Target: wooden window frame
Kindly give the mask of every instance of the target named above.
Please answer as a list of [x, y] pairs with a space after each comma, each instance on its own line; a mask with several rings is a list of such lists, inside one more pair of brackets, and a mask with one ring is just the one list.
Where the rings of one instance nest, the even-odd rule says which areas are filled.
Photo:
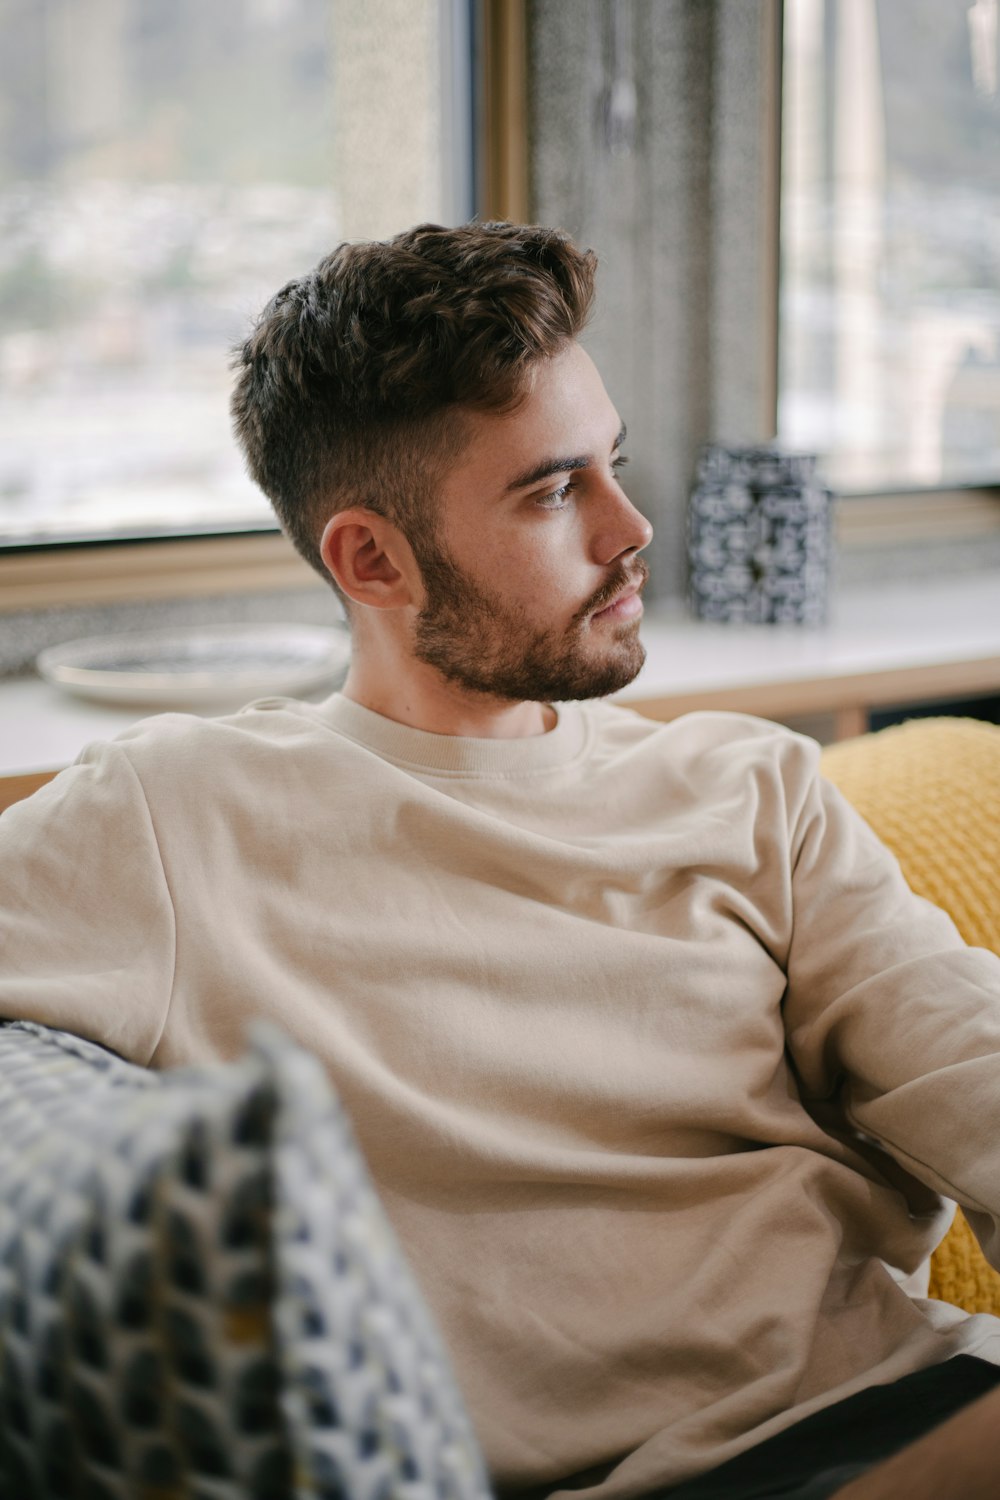
[[118, 541], [12, 548], [0, 552], [0, 613], [190, 597], [316, 587], [321, 581], [278, 530], [235, 535], [152, 539], [148, 541]]
[[477, 212], [482, 219], [503, 219], [518, 223], [531, 222], [530, 186], [527, 0], [477, 0], [474, 27], [477, 154]]

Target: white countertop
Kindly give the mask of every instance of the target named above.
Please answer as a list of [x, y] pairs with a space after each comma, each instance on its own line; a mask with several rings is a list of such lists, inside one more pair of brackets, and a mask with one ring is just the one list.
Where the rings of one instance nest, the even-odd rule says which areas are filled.
[[[829, 625], [822, 628], [716, 626], [690, 620], [681, 606], [649, 607], [642, 630], [648, 659], [637, 679], [619, 696], [620, 701], [836, 678], [959, 662], [1000, 660], [1000, 573], [990, 572], [953, 579], [840, 595], [835, 600]], [[110, 738], [149, 712], [76, 699], [39, 679], [0, 680], [0, 775], [28, 774], [69, 765], [89, 740]]]

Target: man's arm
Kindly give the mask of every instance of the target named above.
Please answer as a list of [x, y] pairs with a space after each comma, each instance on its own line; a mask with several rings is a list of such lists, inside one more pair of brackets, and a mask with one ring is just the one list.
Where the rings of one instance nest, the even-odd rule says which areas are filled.
[[150, 1061], [166, 1020], [174, 968], [174, 915], [155, 830], [138, 777], [120, 745], [90, 746], [79, 762], [28, 799], [9, 808], [0, 819], [0, 1016], [31, 1020], [85, 1035], [138, 1062]]
[[963, 1206], [990, 1260], [1000, 1268], [1000, 961], [990, 951], [965, 947], [948, 915], [911, 893], [895, 860], [835, 788], [814, 777], [800, 807], [793, 835], [793, 934], [789, 954], [785, 1029], [806, 1098], [837, 1101], [850, 1124], [876, 1141], [910, 1173]]

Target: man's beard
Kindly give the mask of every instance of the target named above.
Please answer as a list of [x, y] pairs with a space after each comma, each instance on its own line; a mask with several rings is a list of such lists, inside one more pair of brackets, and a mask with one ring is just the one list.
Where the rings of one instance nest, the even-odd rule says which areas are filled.
[[426, 602], [416, 621], [413, 650], [418, 659], [436, 668], [446, 679], [470, 691], [511, 702], [567, 701], [605, 696], [626, 686], [638, 673], [647, 655], [638, 635], [638, 620], [602, 627], [606, 644], [594, 654], [587, 651], [588, 616], [611, 603], [623, 589], [638, 581], [641, 588], [649, 574], [646, 564], [637, 557], [630, 568], [622, 568], [575, 614], [567, 630], [559, 636], [530, 627], [519, 610], [509, 608], [500, 595], [472, 580], [434, 540], [424, 535], [414, 549], [426, 591]]

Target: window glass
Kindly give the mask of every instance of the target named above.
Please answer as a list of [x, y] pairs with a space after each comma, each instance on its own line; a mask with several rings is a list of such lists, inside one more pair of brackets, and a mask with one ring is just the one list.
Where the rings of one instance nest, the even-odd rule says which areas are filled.
[[0, 0], [0, 387], [0, 543], [248, 529], [274, 525], [270, 510], [244, 474], [228, 426], [229, 352], [270, 294], [344, 238], [387, 235], [425, 218], [456, 223], [470, 212], [468, 69], [463, 7], [452, 0], [209, 0]]
[[790, 446], [820, 453], [828, 479], [843, 492], [1000, 482], [1000, 95], [998, 91], [998, 0], [785, 0], [781, 261], [779, 438]]

